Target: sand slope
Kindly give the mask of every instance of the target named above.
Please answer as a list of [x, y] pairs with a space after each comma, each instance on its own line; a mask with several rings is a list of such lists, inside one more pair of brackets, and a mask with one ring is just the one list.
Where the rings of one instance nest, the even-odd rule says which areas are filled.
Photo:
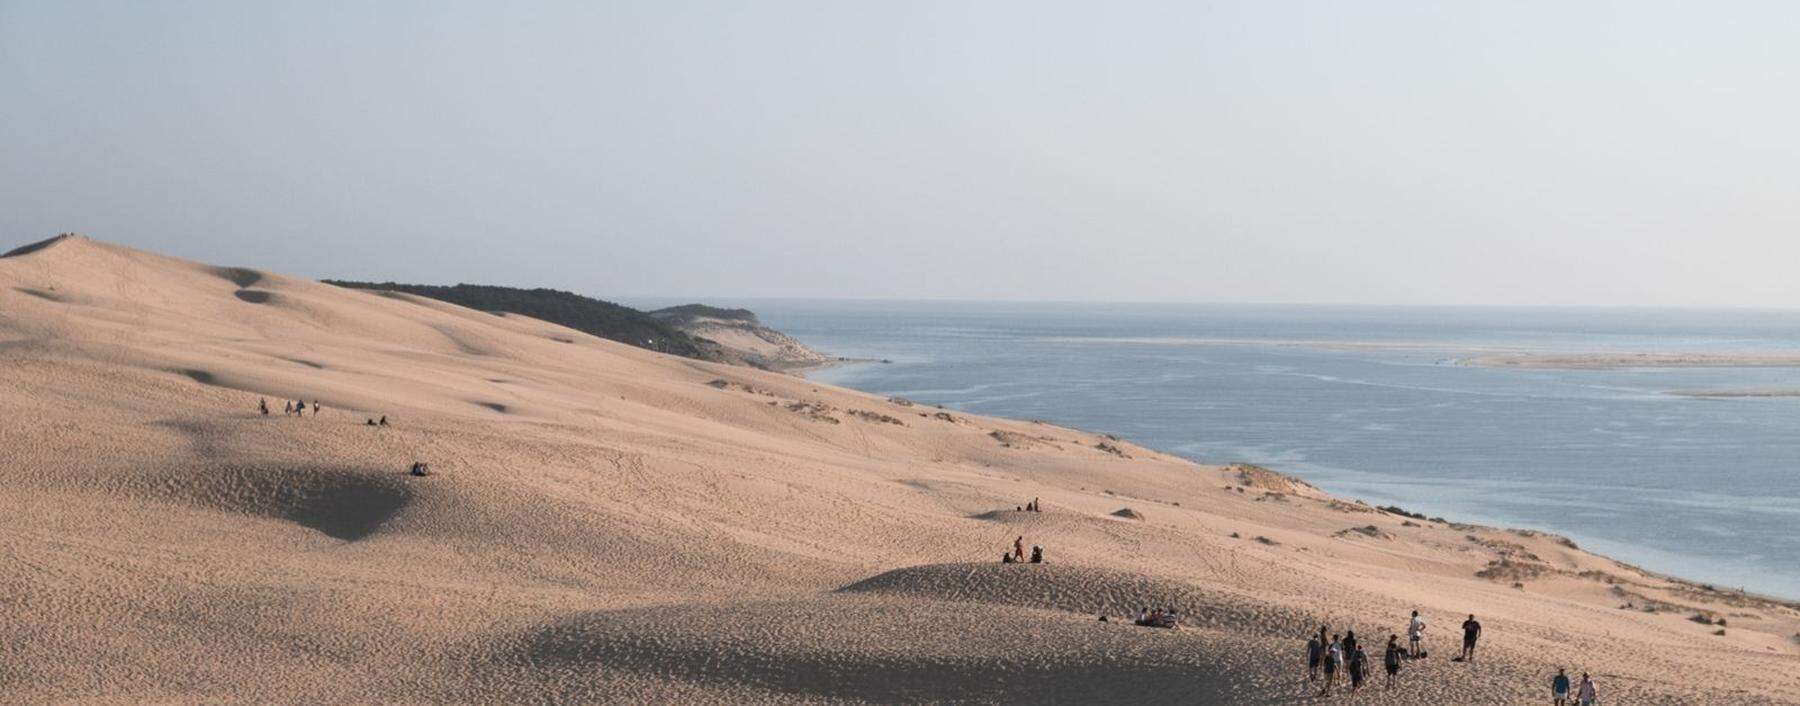
[[[1433, 659], [1407, 667], [1402, 689], [1354, 700], [1401, 704], [1520, 703], [1539, 700], [1556, 665], [1597, 673], [1611, 703], [1800, 703], [1800, 612], [1789, 606], [1644, 574], [1547, 536], [1404, 519], [1257, 471], [1201, 467], [1093, 433], [908, 405], [777, 374], [661, 356], [522, 317], [489, 315], [414, 297], [347, 290], [258, 270], [204, 265], [69, 237], [0, 260], [0, 699], [0, 703], [644, 701], [699, 703], [883, 702], [887, 701], [1285, 703], [1310, 700], [1299, 662], [1304, 633], [1321, 623], [1371, 636], [1397, 630], [1414, 607], [1431, 619]], [[1151, 630], [1115, 622], [1136, 605], [1180, 607], [1194, 617], [1186, 630]], [[1487, 626], [1480, 664], [1451, 664], [1453, 626], [1472, 612]], [[1050, 565], [1000, 566], [997, 555], [1017, 538], [1046, 547]], [[282, 397], [321, 401], [320, 416], [282, 417]], [[1724, 633], [1689, 619], [1697, 613], [1728, 620]], [[430, 461], [437, 476], [406, 476], [411, 461]], [[1044, 513], [1013, 511], [1038, 496]]]

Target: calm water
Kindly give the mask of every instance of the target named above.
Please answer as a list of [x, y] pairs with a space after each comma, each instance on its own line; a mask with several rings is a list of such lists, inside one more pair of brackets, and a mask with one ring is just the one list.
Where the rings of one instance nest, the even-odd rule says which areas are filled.
[[1041, 419], [1124, 436], [1146, 445], [1207, 462], [1246, 461], [1297, 474], [1332, 492], [1461, 521], [1544, 529], [1568, 535], [1585, 546], [1649, 568], [1716, 583], [1800, 599], [1800, 398], [1698, 399], [1666, 395], [1667, 390], [1760, 387], [1800, 388], [1800, 369], [1642, 369], [1599, 371], [1489, 369], [1448, 363], [1484, 348], [1524, 348], [1543, 351], [1800, 350], [1800, 312], [1498, 309], [748, 301], [767, 323], [834, 354], [892, 359], [892, 364], [854, 365], [814, 374], [824, 381], [985, 414]]

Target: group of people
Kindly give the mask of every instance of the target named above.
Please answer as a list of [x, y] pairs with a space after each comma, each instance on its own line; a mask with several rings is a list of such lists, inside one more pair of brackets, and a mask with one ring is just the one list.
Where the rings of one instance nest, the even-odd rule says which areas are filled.
[[1023, 506], [1017, 506], [1015, 511], [1034, 512], [1041, 512], [1041, 507], [1038, 498], [1034, 498]]
[[[302, 400], [284, 401], [284, 415], [297, 416], [304, 416], [308, 408], [308, 403]], [[367, 418], [366, 426], [375, 426], [384, 427], [388, 426], [387, 416], [383, 415], [378, 418]], [[271, 414], [271, 409], [266, 398], [259, 398], [258, 408], [261, 414], [266, 416]], [[316, 417], [322, 409], [318, 400], [312, 400], [311, 405], [311, 414]]]
[[[1026, 563], [1024, 551], [1023, 536], [1018, 536], [1010, 552], [1003, 552], [1002, 564]], [[1034, 545], [1031, 549], [1029, 563], [1038, 564], [1043, 563], [1043, 551], [1041, 546]]]
[[[1328, 628], [1322, 625], [1318, 634], [1309, 638], [1307, 645], [1308, 673], [1309, 682], [1319, 680], [1322, 671], [1324, 683], [1319, 695], [1330, 695], [1337, 686], [1339, 672], [1347, 672], [1352, 693], [1359, 692], [1369, 675], [1366, 650], [1359, 643], [1353, 630], [1347, 631], [1342, 635], [1332, 634], [1327, 641]], [[1392, 689], [1399, 671], [1402, 651], [1398, 643], [1398, 635], [1390, 635], [1383, 661], [1387, 677], [1385, 688]]]
[[1134, 621], [1134, 625], [1146, 627], [1167, 628], [1180, 628], [1180, 615], [1178, 611], [1172, 608], [1154, 610], [1147, 608], [1141, 608]]
[[[284, 401], [284, 415], [297, 416], [304, 416], [307, 410], [307, 403], [302, 400]], [[259, 412], [265, 416], [272, 414], [266, 398], [259, 398]], [[312, 415], [317, 416], [321, 409], [320, 403], [315, 399], [311, 404]]]
[[[1318, 681], [1322, 674], [1324, 683], [1319, 695], [1330, 696], [1337, 686], [1340, 672], [1347, 673], [1351, 693], [1359, 692], [1368, 676], [1367, 656], [1352, 630], [1341, 635], [1333, 634], [1327, 640], [1328, 628], [1322, 625], [1317, 634], [1309, 637], [1306, 648], [1309, 681]], [[1423, 646], [1426, 622], [1415, 609], [1407, 625], [1408, 645], [1404, 650], [1400, 645], [1398, 634], [1390, 634], [1383, 654], [1383, 668], [1386, 674], [1384, 689], [1393, 689], [1404, 660], [1425, 658], [1427, 653]], [[1571, 680], [1560, 667], [1552, 681], [1552, 694], [1555, 706], [1593, 706], [1597, 701], [1597, 688], [1589, 675], [1584, 672], [1579, 684], [1572, 689]], [[1482, 632], [1482, 626], [1472, 613], [1462, 624], [1463, 634], [1462, 652], [1451, 661], [1471, 663], [1475, 660], [1476, 647]], [[1572, 692], [1576, 700], [1570, 700]]]

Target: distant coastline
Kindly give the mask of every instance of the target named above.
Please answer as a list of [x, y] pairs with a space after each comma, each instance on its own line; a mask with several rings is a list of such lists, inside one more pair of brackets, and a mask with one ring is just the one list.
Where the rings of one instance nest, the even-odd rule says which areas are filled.
[[1457, 364], [1479, 367], [1590, 370], [1681, 367], [1700, 368], [1765, 367], [1800, 367], [1800, 353], [1734, 352], [1696, 352], [1680, 353], [1615, 352], [1564, 354], [1559, 353], [1497, 354], [1471, 357], [1457, 360]]

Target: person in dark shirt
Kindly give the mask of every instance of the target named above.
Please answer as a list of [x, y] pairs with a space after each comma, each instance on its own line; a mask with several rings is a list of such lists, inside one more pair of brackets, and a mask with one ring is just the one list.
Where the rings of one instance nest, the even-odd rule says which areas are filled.
[[1553, 701], [1554, 706], [1568, 706], [1571, 687], [1571, 682], [1563, 669], [1559, 668], [1552, 681]]
[[1351, 679], [1351, 693], [1359, 692], [1365, 678], [1367, 667], [1367, 656], [1364, 650], [1360, 646], [1351, 652], [1348, 666]]
[[1316, 681], [1318, 677], [1325, 646], [1317, 636], [1310, 636], [1306, 648], [1308, 676], [1308, 681]]
[[1469, 662], [1473, 662], [1476, 645], [1481, 631], [1481, 625], [1475, 619], [1472, 613], [1462, 625], [1464, 634], [1462, 652], [1462, 660]]
[[1387, 676], [1384, 689], [1391, 689], [1395, 683], [1397, 674], [1400, 668], [1404, 652], [1398, 643], [1398, 634], [1391, 634], [1384, 655], [1384, 667]]

